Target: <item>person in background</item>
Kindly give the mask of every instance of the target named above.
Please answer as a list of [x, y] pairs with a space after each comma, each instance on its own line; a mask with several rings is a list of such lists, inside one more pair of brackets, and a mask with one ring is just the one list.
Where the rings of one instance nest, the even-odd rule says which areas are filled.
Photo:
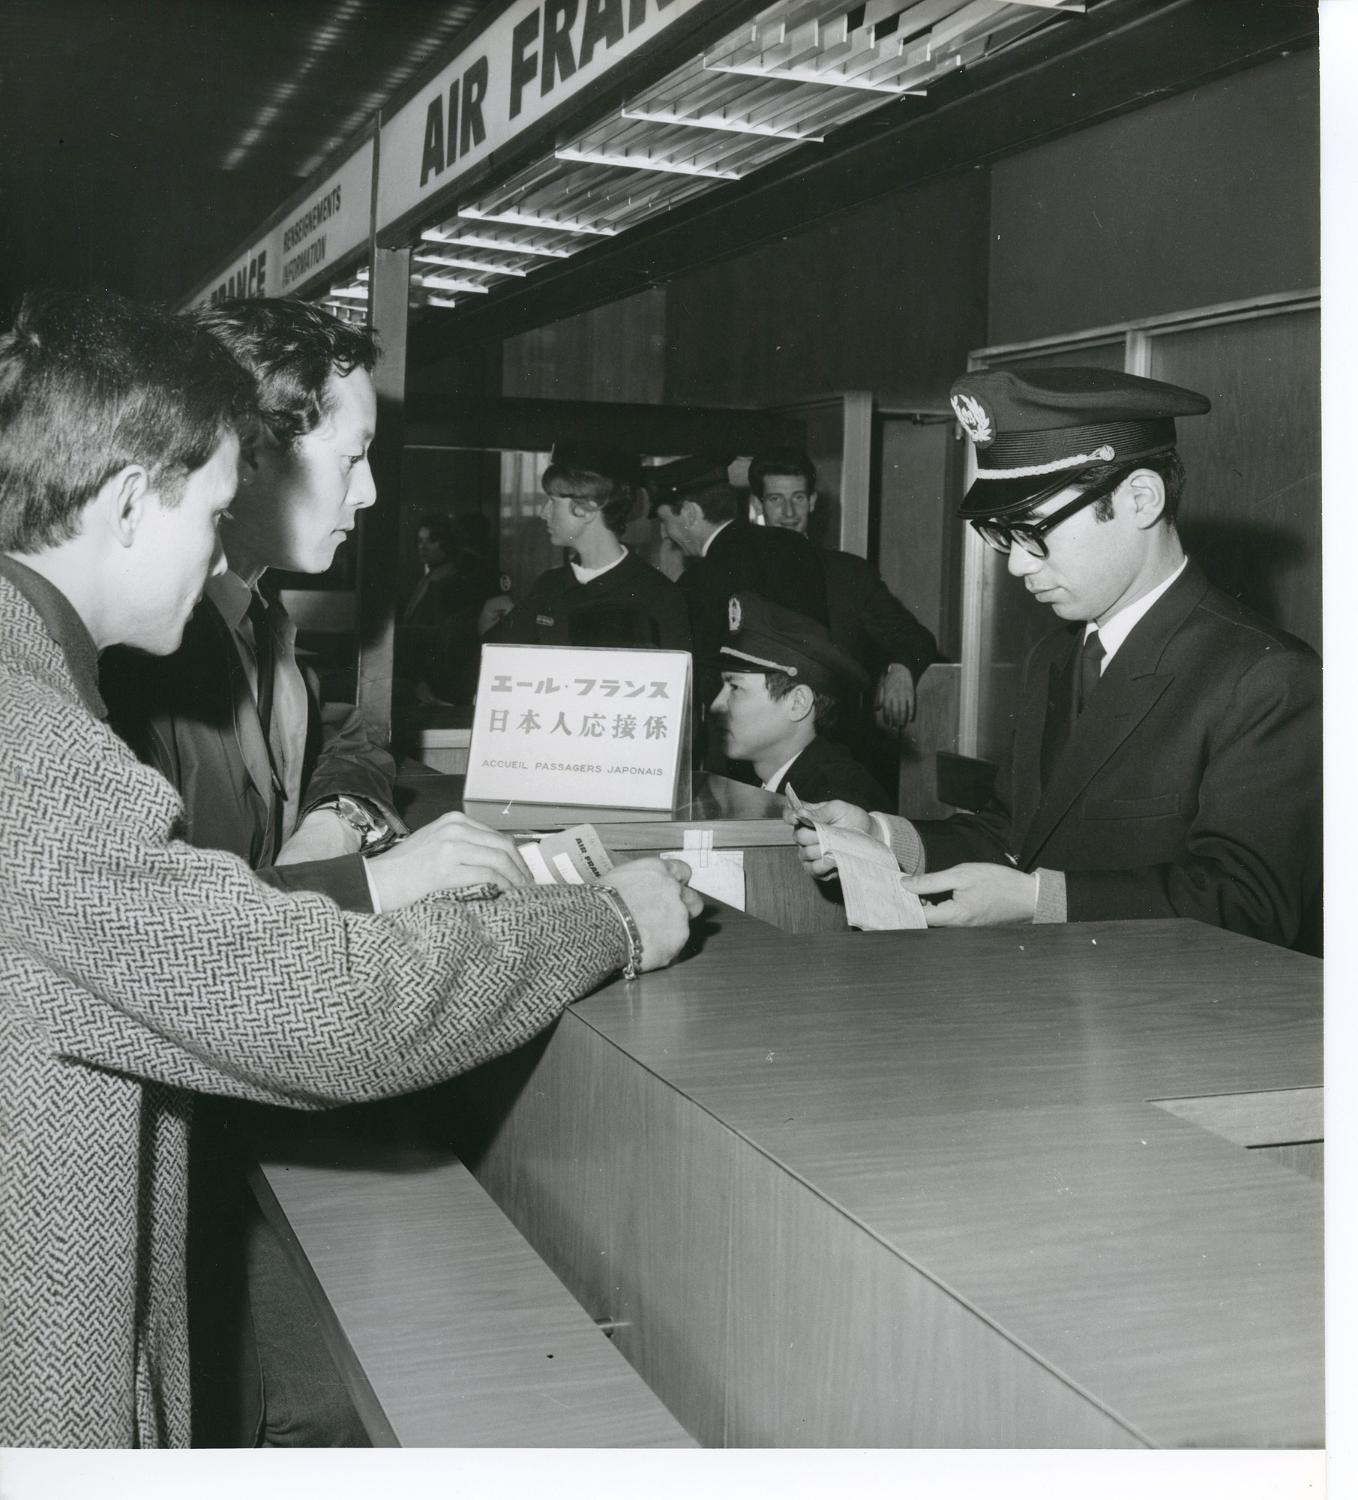
[[750, 763], [761, 787], [782, 794], [790, 784], [801, 799], [817, 802], [838, 798], [874, 811], [890, 810], [896, 804], [842, 746], [827, 737], [843, 702], [861, 691], [867, 680], [857, 665], [833, 643], [823, 624], [745, 592], [730, 600], [730, 634], [720, 653], [721, 688], [711, 707], [711, 722], [721, 737], [724, 754], [733, 761]]
[[503, 836], [485, 831], [471, 885], [439, 892], [389, 915], [348, 912], [322, 895], [270, 887], [234, 855], [184, 842], [184, 801], [109, 730], [95, 671], [99, 651], [119, 642], [156, 655], [175, 651], [208, 577], [225, 570], [218, 535], [237, 489], [240, 433], [253, 425], [254, 385], [212, 335], [186, 321], [101, 292], [28, 297], [0, 344], [0, 793], [6, 809], [0, 840], [0, 1099], [4, 1099], [4, 1213], [0, 1218], [0, 1446], [186, 1446], [191, 1438], [185, 1263], [188, 1143], [195, 1094], [214, 1093], [307, 1109], [390, 1096], [441, 1080], [522, 1043], [621, 966], [660, 967], [678, 954], [700, 902], [675, 877], [683, 868], [647, 859], [618, 867], [603, 885], [528, 889]]
[[639, 647], [688, 650], [691, 645], [688, 616], [677, 585], [626, 547], [621, 538], [636, 503], [639, 469], [637, 458], [594, 443], [558, 442], [544, 476], [541, 513], [552, 544], [567, 551], [567, 561], [539, 576], [519, 602], [487, 632], [486, 640], [498, 643], [553, 645]]
[[454, 703], [468, 703], [474, 694], [479, 656], [478, 620], [486, 603], [501, 591], [501, 578], [493, 563], [493, 539], [489, 520], [479, 512], [468, 512], [455, 517], [433, 514], [422, 517], [417, 532], [417, 555], [424, 571], [401, 611], [396, 634], [397, 677], [416, 686], [416, 695]]
[[[1006, 787], [978, 814], [916, 824], [834, 801], [820, 811], [822, 821], [877, 833], [893, 850], [934, 927], [1183, 916], [1284, 945], [1316, 950], [1320, 934], [1321, 812], [1320, 663], [1313, 651], [1210, 584], [1185, 553], [1175, 521], [1185, 476], [1176, 447], [1176, 419], [1209, 411], [1205, 395], [1110, 370], [1055, 368], [973, 372], [953, 384], [952, 406], [976, 449], [978, 471], [959, 512], [1008, 563], [1008, 572], [1068, 626], [1038, 643], [1026, 664]], [[795, 834], [814, 875], [830, 872], [814, 829], [799, 827]]]
[[[721, 685], [716, 659], [727, 634], [729, 599], [737, 593], [750, 592], [826, 624], [828, 619], [824, 573], [816, 550], [781, 532], [749, 524], [744, 517], [744, 495], [730, 484], [727, 460], [691, 456], [655, 468], [647, 474], [653, 497], [653, 509], [665, 537], [687, 559], [680, 583], [688, 609], [694, 646], [696, 702], [710, 706]], [[698, 725], [697, 752], [711, 771], [724, 769], [718, 743]]]
[[[831, 639], [863, 668], [875, 686], [864, 729], [870, 729], [874, 709], [882, 724], [895, 732], [906, 728], [915, 715], [918, 680], [931, 664], [941, 659], [935, 638], [890, 591], [875, 568], [863, 558], [838, 549], [822, 548], [819, 556], [824, 570]], [[801, 450], [781, 447], [754, 456], [747, 475], [751, 493], [760, 504], [766, 526], [781, 528], [808, 539], [818, 500], [816, 468]]]

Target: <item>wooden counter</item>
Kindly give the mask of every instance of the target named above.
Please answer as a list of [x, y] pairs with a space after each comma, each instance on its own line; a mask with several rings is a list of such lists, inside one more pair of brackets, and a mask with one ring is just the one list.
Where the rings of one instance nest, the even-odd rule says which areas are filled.
[[[746, 876], [746, 911], [762, 920], [789, 932], [847, 931], [843, 907], [834, 888], [820, 885], [806, 878], [788, 825], [783, 821], [784, 799], [779, 795], [723, 777], [699, 772], [693, 798], [677, 810], [674, 816], [616, 811], [596, 811], [554, 806], [471, 804], [464, 809], [479, 820], [508, 833], [559, 828], [582, 822], [594, 823], [608, 851], [616, 858], [682, 850], [689, 832], [711, 832], [714, 848], [743, 850]], [[463, 777], [437, 774], [415, 763], [406, 762], [398, 786], [402, 814], [413, 828], [421, 826], [446, 812], [463, 810]]]
[[1314, 1171], [1320, 1132], [1321, 1036], [1317, 962], [1192, 923], [1167, 922], [793, 938], [731, 914], [696, 959], [628, 986], [618, 982], [572, 1009], [546, 1043], [465, 1080], [447, 1103], [451, 1134], [492, 1195], [593, 1315], [618, 1321], [617, 1344], [694, 1436], [709, 1445], [1070, 1446], [1308, 1446], [1322, 1443], [1321, 1184], [1286, 1160]]
[[[424, 1098], [423, 1129], [434, 1145], [450, 1144], [592, 1318], [617, 1326], [613, 1343], [700, 1443], [737, 1446], [1311, 1446], [1323, 1442], [1321, 1231], [1318, 1136], [1321, 1074], [1320, 967], [1315, 961], [1192, 923], [1161, 922], [797, 938], [726, 912], [712, 920], [701, 951], [669, 971], [604, 987], [530, 1047]], [[347, 1199], [346, 1216], [391, 1215], [377, 1192]], [[426, 1294], [413, 1274], [404, 1294], [418, 1308]]]

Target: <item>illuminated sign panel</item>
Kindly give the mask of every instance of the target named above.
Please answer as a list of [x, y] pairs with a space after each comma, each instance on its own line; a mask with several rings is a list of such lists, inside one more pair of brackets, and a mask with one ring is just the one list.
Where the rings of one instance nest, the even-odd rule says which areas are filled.
[[257, 241], [186, 300], [184, 306], [204, 305], [235, 297], [292, 295], [368, 240], [370, 224], [374, 142], [371, 136], [333, 173], [293, 203]]
[[382, 126], [382, 168], [378, 191], [377, 223], [380, 230], [471, 169], [566, 100], [596, 84], [613, 67], [698, 6], [702, 0], [518, 0]]

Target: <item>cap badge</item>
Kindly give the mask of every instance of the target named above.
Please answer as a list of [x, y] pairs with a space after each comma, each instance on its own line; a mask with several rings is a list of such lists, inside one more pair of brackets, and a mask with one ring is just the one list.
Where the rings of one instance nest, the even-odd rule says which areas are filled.
[[958, 420], [973, 443], [978, 447], [988, 446], [993, 440], [994, 434], [991, 419], [980, 399], [959, 392], [951, 397], [951, 404]]
[[738, 597], [732, 596], [729, 601], [728, 608], [728, 623], [730, 631], [734, 633], [740, 630], [742, 618], [741, 606]]

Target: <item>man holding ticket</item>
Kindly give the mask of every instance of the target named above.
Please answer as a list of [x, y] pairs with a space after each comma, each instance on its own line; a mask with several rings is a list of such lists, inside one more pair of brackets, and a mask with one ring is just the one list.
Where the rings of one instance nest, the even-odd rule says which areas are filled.
[[1288, 946], [1316, 951], [1320, 929], [1320, 664], [1312, 651], [1208, 583], [1185, 553], [1174, 520], [1185, 473], [1175, 447], [1175, 417], [1206, 413], [1207, 398], [1161, 382], [1098, 369], [974, 371], [954, 384], [951, 404], [977, 451], [978, 475], [959, 510], [1033, 596], [1072, 626], [1040, 641], [1026, 665], [1010, 766], [999, 794], [979, 813], [914, 824], [837, 801], [789, 815], [811, 873], [826, 877], [837, 865], [821, 831], [841, 829], [872, 836], [891, 850], [933, 927], [1184, 916]]

